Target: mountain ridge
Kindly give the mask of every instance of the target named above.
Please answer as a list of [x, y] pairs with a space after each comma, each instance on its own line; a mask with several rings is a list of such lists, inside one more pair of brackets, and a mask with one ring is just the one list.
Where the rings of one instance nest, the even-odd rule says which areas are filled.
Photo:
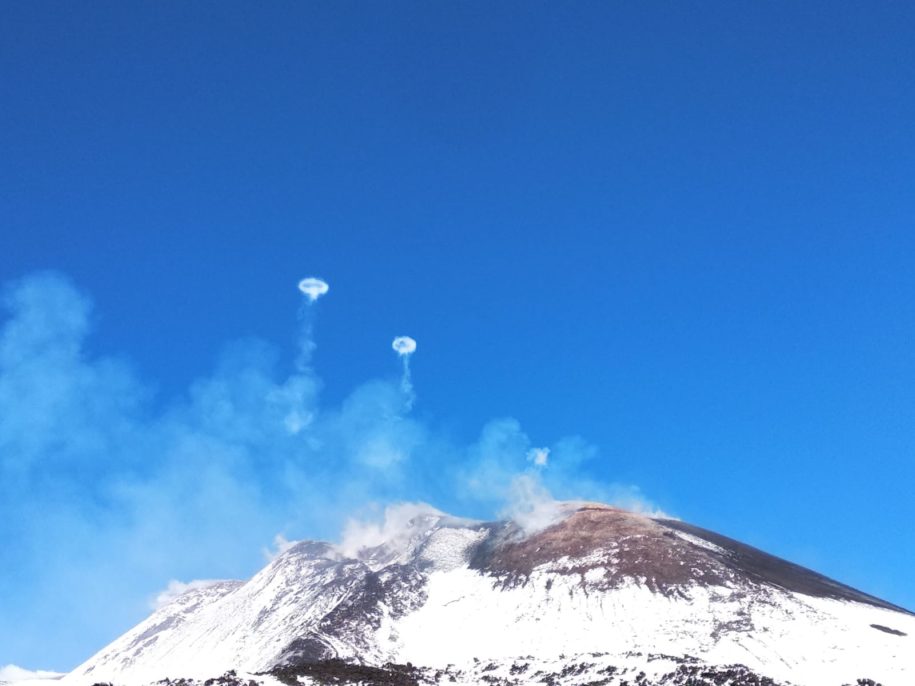
[[[187, 591], [66, 676], [65, 683], [77, 685], [105, 681], [132, 686], [170, 677], [212, 677], [231, 669], [253, 674], [338, 661], [369, 666], [408, 663], [445, 674], [449, 664], [471, 680], [483, 678], [478, 663], [489, 661], [517, 683], [530, 683], [529, 675], [510, 673], [520, 656], [533, 655], [560, 676], [570, 664], [598, 663], [619, 670], [606, 684], [623, 684], [654, 663], [675, 671], [686, 664], [723, 671], [739, 664], [749, 673], [787, 684], [837, 686], [858, 678], [879, 678], [885, 686], [907, 686], [913, 671], [915, 617], [909, 611], [737, 541], [679, 521], [633, 513], [603, 505], [577, 504], [551, 525], [530, 534], [513, 522], [479, 522], [454, 518], [432, 509], [416, 509], [383, 540], [354, 549], [309, 540], [292, 545], [247, 582], [223, 582]], [[589, 666], [576, 676], [556, 677], [558, 683], [580, 683]]]

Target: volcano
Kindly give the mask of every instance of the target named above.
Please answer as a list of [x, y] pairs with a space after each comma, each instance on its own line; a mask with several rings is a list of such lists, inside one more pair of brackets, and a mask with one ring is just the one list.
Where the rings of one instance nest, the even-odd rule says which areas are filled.
[[455, 518], [430, 508], [419, 509], [382, 544], [352, 549], [316, 541], [301, 541], [280, 554], [250, 580], [197, 583], [66, 676], [63, 684], [80, 686], [98, 683], [132, 686], [155, 683], [284, 684], [586, 684], [590, 686], [765, 686], [836, 686], [866, 684], [909, 686], [915, 682], [915, 616], [909, 611], [727, 537], [675, 520], [643, 515], [597, 504], [567, 504], [554, 524], [531, 534], [512, 522], [481, 522]]

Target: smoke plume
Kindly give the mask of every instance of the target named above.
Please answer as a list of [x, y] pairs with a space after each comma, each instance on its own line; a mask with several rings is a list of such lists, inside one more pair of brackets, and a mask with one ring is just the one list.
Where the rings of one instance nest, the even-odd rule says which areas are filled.
[[426, 504], [388, 510], [387, 520], [372, 524], [385, 507], [400, 502], [432, 502], [444, 510], [488, 519], [504, 512], [532, 531], [558, 516], [554, 499], [641, 500], [637, 490], [602, 485], [587, 476], [598, 450], [577, 436], [535, 445], [514, 419], [490, 421], [472, 445], [461, 445], [410, 415], [414, 392], [408, 363], [416, 342], [404, 336], [393, 343], [403, 362], [401, 378], [372, 379], [354, 389], [338, 406], [320, 402], [321, 382], [312, 365], [319, 299], [328, 292], [327, 283], [313, 278], [301, 281], [300, 339], [293, 369], [283, 374], [276, 351], [265, 342], [248, 340], [228, 343], [213, 366], [177, 397], [161, 399], [124, 359], [89, 354], [86, 344], [91, 332], [92, 302], [63, 275], [41, 272], [6, 286], [2, 303], [8, 315], [0, 327], [0, 535], [5, 563], [0, 570], [0, 659], [67, 670], [148, 614], [150, 602], [169, 597], [168, 580], [247, 578], [263, 564], [262, 552], [273, 543], [278, 549], [299, 538], [335, 538], [346, 523], [342, 547], [351, 551], [395, 535], [405, 514], [431, 511]]
[[402, 366], [401, 389], [404, 393], [406, 408], [411, 410], [415, 399], [410, 369], [410, 356], [416, 351], [417, 345], [416, 341], [412, 338], [408, 336], [397, 336], [392, 343], [392, 348], [402, 360]]

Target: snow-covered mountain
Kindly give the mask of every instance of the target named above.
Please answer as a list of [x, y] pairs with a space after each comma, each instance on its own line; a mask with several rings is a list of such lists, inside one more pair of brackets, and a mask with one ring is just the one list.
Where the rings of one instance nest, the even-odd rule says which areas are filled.
[[[699, 684], [783, 684], [840, 686], [868, 678], [888, 686], [915, 685], [915, 616], [903, 609], [735, 541], [679, 521], [649, 517], [599, 505], [575, 505], [554, 525], [527, 536], [512, 522], [485, 523], [460, 520], [432, 510], [420, 511], [381, 544], [354, 550], [319, 542], [301, 542], [286, 550], [250, 580], [217, 582], [185, 592], [73, 671], [63, 684], [144, 684], [167, 678], [206, 679], [234, 670], [258, 681], [315, 682], [440, 683]], [[379, 668], [387, 663], [411, 666]]]

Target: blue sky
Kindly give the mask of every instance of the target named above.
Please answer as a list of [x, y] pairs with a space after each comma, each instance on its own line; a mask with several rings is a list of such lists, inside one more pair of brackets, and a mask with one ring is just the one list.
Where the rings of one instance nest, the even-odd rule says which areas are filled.
[[[139, 619], [170, 580], [250, 575], [275, 536], [334, 536], [347, 516], [377, 503], [424, 499], [457, 513], [494, 517], [511, 497], [511, 475], [531, 473], [528, 450], [550, 446], [554, 460], [536, 478], [557, 497], [600, 496], [637, 500], [807, 565], [902, 605], [913, 607], [915, 440], [915, 126], [915, 8], [904, 3], [237, 3], [26, 3], [0, 6], [0, 274], [5, 306], [0, 332], [0, 663], [67, 670]], [[411, 364], [417, 400], [409, 413], [398, 393], [400, 368], [389, 342], [403, 333], [420, 342]], [[294, 284], [309, 273], [328, 279], [332, 289], [314, 308], [304, 306]], [[306, 436], [281, 432], [281, 420], [293, 405], [316, 417]], [[303, 330], [312, 329], [316, 347], [307, 369], [295, 368]]]

